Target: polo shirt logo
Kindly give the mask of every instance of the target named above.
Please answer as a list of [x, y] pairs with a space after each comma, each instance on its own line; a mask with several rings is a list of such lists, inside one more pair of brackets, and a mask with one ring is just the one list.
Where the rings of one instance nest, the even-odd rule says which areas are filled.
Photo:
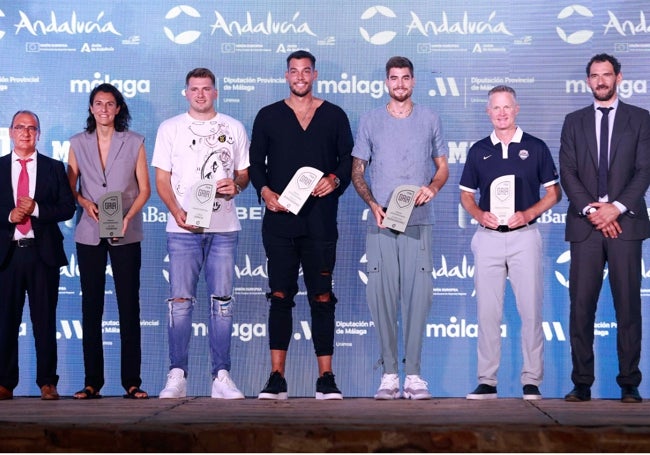
[[528, 158], [529, 157], [529, 153], [527, 150], [523, 149], [519, 151], [519, 155], [520, 159], [524, 160]]

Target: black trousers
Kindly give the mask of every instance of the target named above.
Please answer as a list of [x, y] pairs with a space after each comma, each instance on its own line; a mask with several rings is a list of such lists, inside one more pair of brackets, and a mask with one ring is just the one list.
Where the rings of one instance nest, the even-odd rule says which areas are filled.
[[[280, 237], [263, 230], [263, 242], [267, 256], [270, 292], [269, 329], [269, 342], [271, 350], [288, 350], [293, 330], [292, 310], [295, 305], [294, 298], [299, 289], [298, 285], [299, 271], [302, 270], [310, 308], [312, 324], [312, 339], [316, 356], [332, 355], [334, 350], [335, 306], [337, 300], [332, 291], [332, 276], [336, 258], [336, 241], [315, 240], [306, 236], [293, 238]], [[329, 292], [332, 298], [327, 302], [315, 301], [315, 296]], [[285, 298], [279, 298], [271, 295], [275, 291], [284, 292]]]
[[619, 386], [638, 386], [642, 379], [639, 365], [641, 350], [642, 326], [641, 299], [640, 295], [642, 244], [641, 240], [606, 239], [599, 231], [595, 231], [583, 242], [571, 242], [570, 292], [570, 333], [572, 364], [573, 364], [572, 379], [574, 384], [592, 385], [594, 381], [594, 327], [597, 305], [603, 281], [603, 273], [606, 262], [608, 267], [608, 277], [610, 284], [617, 325], [617, 348], [619, 371], [616, 379]]
[[19, 378], [18, 337], [26, 294], [28, 299], [35, 346], [37, 366], [36, 371], [36, 384], [40, 387], [49, 384], [58, 385], [57, 364], [56, 316], [60, 272], [58, 267], [49, 266], [43, 263], [34, 246], [22, 247], [12, 246], [5, 263], [0, 266], [0, 287], [3, 295], [0, 299], [0, 384], [11, 391], [17, 386]]
[[109, 257], [114, 281], [119, 317], [121, 360], [121, 383], [126, 391], [133, 386], [141, 386], [141, 344], [139, 292], [140, 288], [141, 246], [139, 242], [117, 246], [110, 245], [104, 238], [97, 246], [76, 243], [82, 295], [83, 351], [85, 374], [85, 386], [91, 386], [98, 391], [104, 386], [104, 362], [102, 334], [102, 319], [104, 311], [104, 303], [107, 261]]

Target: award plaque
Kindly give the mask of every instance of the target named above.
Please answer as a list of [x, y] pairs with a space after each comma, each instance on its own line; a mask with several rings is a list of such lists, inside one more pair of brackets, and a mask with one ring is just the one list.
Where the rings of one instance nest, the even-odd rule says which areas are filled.
[[508, 221], [515, 211], [515, 175], [505, 175], [496, 179], [491, 183], [490, 190], [490, 212], [497, 216], [499, 225], [507, 225]]
[[306, 166], [298, 169], [287, 186], [278, 199], [278, 202], [288, 209], [292, 214], [298, 214], [300, 210], [310, 195], [313, 189], [323, 175], [323, 172], [315, 168]]
[[401, 185], [394, 189], [390, 199], [389, 204], [386, 210], [386, 214], [382, 222], [382, 226], [400, 232], [404, 232], [406, 228], [415, 203], [415, 196], [420, 188], [414, 185]]
[[210, 226], [213, 209], [214, 200], [216, 195], [216, 180], [207, 180], [203, 179], [196, 183], [192, 188], [189, 200], [189, 207], [187, 210], [186, 224], [206, 228]]
[[99, 200], [98, 206], [99, 234], [100, 238], [119, 238], [123, 237], [123, 221], [122, 194], [120, 191], [115, 191], [104, 194]]

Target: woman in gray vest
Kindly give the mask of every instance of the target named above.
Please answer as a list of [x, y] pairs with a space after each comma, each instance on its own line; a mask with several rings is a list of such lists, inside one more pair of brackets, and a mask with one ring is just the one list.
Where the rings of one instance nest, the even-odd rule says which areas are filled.
[[[112, 84], [104, 83], [93, 89], [90, 95], [88, 116], [85, 131], [71, 137], [68, 161], [68, 179], [77, 202], [82, 210], [78, 211], [75, 239], [82, 294], [83, 347], [85, 375], [84, 388], [73, 395], [77, 399], [101, 398], [100, 391], [104, 383], [104, 363], [102, 337], [102, 321], [108, 257], [110, 259], [119, 315], [121, 350], [121, 381], [126, 393], [123, 398], [144, 399], [149, 395], [141, 389], [141, 346], [139, 293], [143, 226], [141, 210], [151, 193], [143, 136], [128, 130], [130, 115], [122, 94]], [[123, 223], [122, 232], [104, 232], [99, 223], [100, 199], [108, 192], [120, 192]], [[112, 207], [120, 208], [114, 197]]]

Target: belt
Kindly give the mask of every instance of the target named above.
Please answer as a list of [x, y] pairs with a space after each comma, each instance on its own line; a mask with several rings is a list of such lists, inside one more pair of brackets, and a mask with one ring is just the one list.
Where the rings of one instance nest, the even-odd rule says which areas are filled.
[[12, 242], [16, 247], [20, 248], [31, 247], [35, 245], [35, 239], [33, 238], [23, 238], [21, 239], [12, 241]]
[[482, 225], [480, 226], [483, 227], [483, 228], [503, 233], [508, 232], [515, 231], [532, 225], [534, 223], [529, 223], [513, 228], [511, 228], [506, 225], [500, 225], [496, 228], [492, 228]]

